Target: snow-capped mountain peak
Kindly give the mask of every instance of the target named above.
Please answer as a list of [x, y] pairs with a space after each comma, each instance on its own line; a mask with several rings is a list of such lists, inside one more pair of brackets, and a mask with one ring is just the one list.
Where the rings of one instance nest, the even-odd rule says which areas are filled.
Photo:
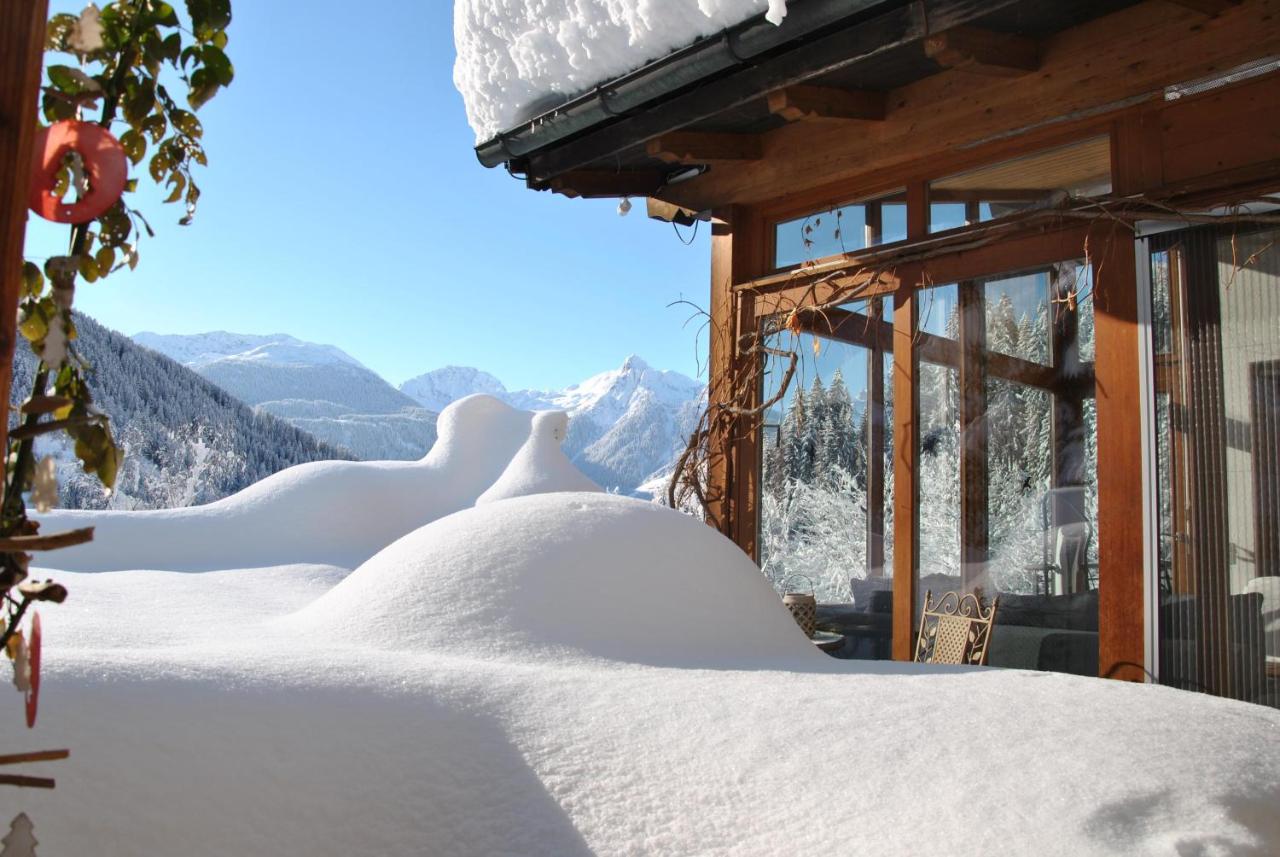
[[426, 409], [438, 412], [453, 401], [477, 393], [483, 393], [500, 396], [507, 392], [505, 386], [494, 375], [472, 367], [446, 366], [408, 380], [401, 384], [399, 389]]
[[316, 366], [345, 364], [361, 368], [366, 368], [356, 359], [335, 346], [306, 342], [286, 334], [253, 335], [219, 331], [195, 334], [161, 334], [145, 331], [134, 335], [132, 339], [139, 344], [165, 355], [196, 370], [222, 360], [245, 361], [260, 365], [297, 366]]

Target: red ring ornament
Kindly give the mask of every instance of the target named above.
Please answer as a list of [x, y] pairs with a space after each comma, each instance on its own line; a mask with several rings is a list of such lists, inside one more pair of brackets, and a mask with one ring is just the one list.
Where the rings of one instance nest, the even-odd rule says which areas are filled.
[[26, 720], [29, 728], [33, 728], [36, 720], [40, 685], [42, 635], [39, 613], [34, 613], [32, 622], [31, 637], [28, 643], [30, 676], [29, 687], [25, 697], [26, 709]]
[[[33, 163], [33, 176], [29, 196], [29, 208], [41, 217], [59, 223], [77, 224], [93, 221], [111, 208], [124, 192], [127, 180], [128, 162], [121, 144], [107, 130], [96, 124], [73, 120], [63, 120], [41, 130], [36, 139]], [[80, 154], [90, 185], [88, 193], [77, 202], [67, 203], [57, 198], [53, 192], [65, 156], [73, 150]]]

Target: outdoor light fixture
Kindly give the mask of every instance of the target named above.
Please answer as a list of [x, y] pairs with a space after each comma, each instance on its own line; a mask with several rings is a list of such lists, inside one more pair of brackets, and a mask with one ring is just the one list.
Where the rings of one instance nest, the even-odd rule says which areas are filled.
[[692, 179], [708, 171], [709, 166], [704, 164], [687, 167], [674, 171], [667, 175], [664, 184], [670, 186]]
[[632, 208], [632, 204], [628, 197], [623, 197], [619, 203], [617, 209], [618, 216], [624, 217], [628, 215]]

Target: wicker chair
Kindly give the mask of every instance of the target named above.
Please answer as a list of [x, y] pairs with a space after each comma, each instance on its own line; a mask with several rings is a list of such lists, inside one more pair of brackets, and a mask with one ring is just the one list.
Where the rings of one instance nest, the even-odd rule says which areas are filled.
[[914, 660], [921, 663], [985, 665], [999, 598], [992, 599], [989, 607], [984, 609], [980, 596], [973, 594], [960, 594], [953, 591], [944, 593], [936, 603], [932, 601], [931, 591], [926, 591]]

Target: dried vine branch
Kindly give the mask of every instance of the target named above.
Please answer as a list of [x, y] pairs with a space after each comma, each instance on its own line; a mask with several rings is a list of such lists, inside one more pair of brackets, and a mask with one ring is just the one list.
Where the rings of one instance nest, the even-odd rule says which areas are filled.
[[[1041, 207], [969, 227], [956, 233], [934, 236], [903, 245], [846, 253], [822, 264], [811, 260], [792, 271], [732, 286], [734, 319], [743, 294], [767, 302], [765, 315], [771, 317], [762, 330], [743, 332], [734, 339], [734, 358], [723, 378], [712, 377], [706, 405], [668, 483], [667, 503], [674, 508], [695, 508], [711, 525], [724, 530], [717, 508], [723, 497], [712, 497], [710, 477], [714, 469], [728, 467], [728, 452], [739, 440], [755, 435], [769, 409], [784, 399], [800, 365], [799, 335], [813, 331], [817, 320], [830, 327], [829, 313], [855, 300], [888, 293], [898, 266], [925, 263], [951, 254], [984, 248], [1015, 234], [1038, 228], [1048, 230], [1074, 221], [1110, 224], [1106, 240], [1113, 241], [1121, 230], [1135, 235], [1143, 222], [1178, 223], [1188, 226], [1231, 223], [1280, 224], [1280, 213], [1249, 211], [1250, 204], [1276, 205], [1280, 198], [1245, 199], [1220, 211], [1184, 210], [1165, 200], [1141, 196], [1060, 197]], [[787, 364], [769, 400], [758, 402], [770, 357]], [[1075, 311], [1086, 297], [1073, 290], [1052, 300], [1066, 311]], [[1088, 236], [1080, 250], [1087, 260], [1094, 259]], [[1243, 262], [1245, 268], [1272, 245], [1266, 245]], [[791, 341], [782, 345], [779, 334], [792, 333]], [[926, 269], [923, 275], [926, 287], [932, 283]], [[918, 322], [913, 337], [923, 335]], [[805, 286], [797, 295], [794, 286]]]

